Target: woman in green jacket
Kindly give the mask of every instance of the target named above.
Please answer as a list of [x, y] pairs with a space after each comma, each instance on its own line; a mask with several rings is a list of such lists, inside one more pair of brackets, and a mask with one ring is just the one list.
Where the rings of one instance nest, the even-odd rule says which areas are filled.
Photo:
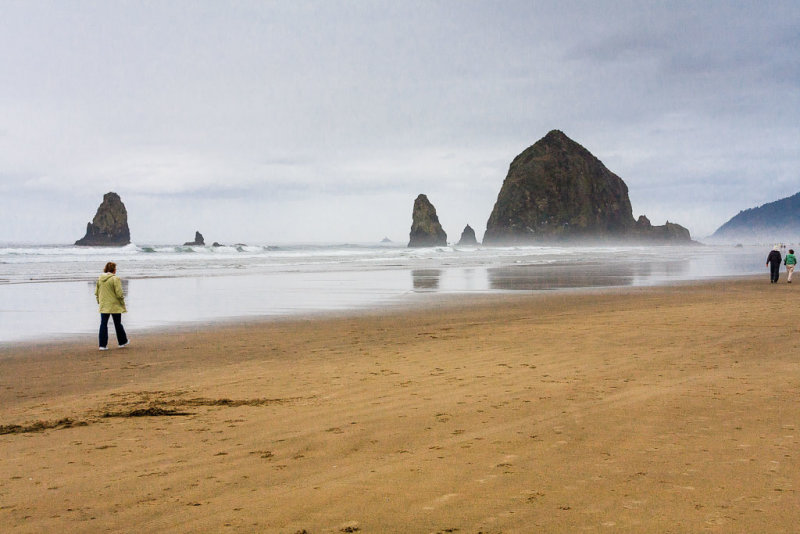
[[797, 262], [793, 249], [790, 249], [784, 260], [784, 264], [786, 267], [787, 273], [788, 283], [791, 283], [793, 271]]
[[108, 262], [104, 269], [104, 273], [97, 279], [95, 295], [99, 306], [101, 320], [99, 334], [99, 350], [108, 350], [108, 324], [109, 316], [113, 319], [118, 345], [122, 348], [128, 345], [128, 339], [121, 321], [121, 314], [126, 312], [124, 297], [121, 280], [116, 275], [116, 263]]

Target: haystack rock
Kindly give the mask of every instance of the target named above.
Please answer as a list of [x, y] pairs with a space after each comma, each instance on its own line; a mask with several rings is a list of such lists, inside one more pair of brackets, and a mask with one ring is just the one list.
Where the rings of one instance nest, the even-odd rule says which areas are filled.
[[446, 245], [447, 236], [438, 219], [435, 208], [424, 194], [420, 194], [415, 200], [412, 217], [412, 223], [410, 235], [409, 247], [421, 247], [442, 246]]
[[114, 192], [104, 194], [103, 200], [91, 222], [87, 224], [86, 234], [83, 238], [76, 241], [74, 245], [85, 246], [123, 246], [130, 243], [130, 233], [127, 221], [127, 211], [118, 194]]
[[477, 245], [478, 244], [474, 230], [470, 225], [467, 225], [462, 232], [458, 245], [465, 246]]
[[514, 244], [577, 241], [601, 241], [691, 242], [688, 230], [677, 224], [669, 223], [663, 226], [651, 226], [646, 217], [634, 220], [627, 186], [621, 178], [609, 170], [587, 150], [560, 131], [554, 130], [513, 159], [487, 225], [483, 244]]
[[190, 242], [186, 242], [185, 241], [184, 246], [203, 246], [205, 245], [204, 238], [200, 232], [196, 230], [194, 241]]

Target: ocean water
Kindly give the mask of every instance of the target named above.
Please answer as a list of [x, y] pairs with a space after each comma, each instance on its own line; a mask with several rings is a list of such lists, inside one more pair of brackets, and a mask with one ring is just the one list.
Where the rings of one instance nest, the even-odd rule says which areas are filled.
[[99, 322], [93, 286], [107, 261], [116, 261], [124, 286], [128, 311], [123, 322], [129, 332], [180, 325], [196, 327], [208, 322], [388, 307], [421, 303], [443, 294], [523, 292], [605, 287], [642, 286], [764, 272], [764, 261], [769, 248], [718, 246], [500, 247], [464, 247], [452, 246], [412, 249], [394, 244], [357, 244], [203, 247], [132, 245], [120, 248], [90, 248], [56, 245], [0, 245], [0, 343], [81, 337], [93, 340]]

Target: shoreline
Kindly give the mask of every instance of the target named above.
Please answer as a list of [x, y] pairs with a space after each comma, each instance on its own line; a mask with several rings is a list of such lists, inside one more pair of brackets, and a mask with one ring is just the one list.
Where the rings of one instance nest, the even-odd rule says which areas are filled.
[[102, 353], [84, 343], [48, 344], [0, 350], [0, 520], [15, 532], [120, 530], [270, 532], [412, 531], [416, 532], [623, 531], [793, 532], [800, 517], [800, 467], [797, 407], [800, 400], [797, 325], [790, 310], [796, 298], [793, 285], [769, 285], [766, 275], [687, 284], [439, 299], [422, 308], [216, 326], [191, 332], [171, 331], [137, 337], [129, 348]]
[[[454, 294], [522, 292], [564, 288], [646, 286], [665, 283], [761, 273], [762, 252], [753, 249], [670, 247], [663, 249], [632, 247], [624, 249], [598, 247], [593, 249], [523, 248], [506, 249], [498, 256], [487, 250], [458, 251], [451, 249], [397, 249], [367, 248], [355, 256], [346, 248], [328, 250], [317, 247], [276, 256], [271, 252], [259, 257], [240, 257], [236, 254], [222, 255], [134, 253], [135, 259], [118, 263], [129, 307], [124, 323], [132, 333], [156, 327], [201, 324], [210, 321], [233, 322], [252, 317], [303, 316], [309, 313], [389, 307], [422, 293]], [[69, 339], [72, 333], [97, 334], [97, 311], [93, 296], [96, 262], [108, 259], [103, 255], [88, 259], [57, 254], [25, 258], [25, 254], [3, 265], [0, 288], [0, 344], [43, 339]]]
[[[638, 291], [649, 288], [690, 286], [716, 283], [725, 280], [756, 280], [762, 275], [745, 274], [723, 277], [715, 277], [687, 280], [670, 280], [649, 285], [590, 286], [584, 287], [555, 287], [551, 289], [458, 292], [421, 291], [416, 293], [419, 302], [409, 302], [409, 294], [399, 295], [385, 300], [343, 309], [323, 309], [281, 314], [229, 316], [202, 320], [181, 322], [129, 329], [125, 320], [127, 313], [122, 316], [130, 339], [142, 336], [148, 337], [178, 333], [191, 333], [203, 330], [213, 330], [248, 326], [255, 327], [276, 322], [319, 320], [412, 312], [433, 305], [446, 308], [450, 305], [456, 307], [467, 301], [477, 304], [491, 304], [492, 300], [523, 299], [556, 293], [575, 294], [591, 294], [611, 292]], [[96, 333], [44, 334], [40, 339], [0, 340], [0, 359], [4, 358], [4, 352], [12, 352], [29, 348], [67, 345], [84, 346], [88, 340], [95, 341]], [[110, 346], [114, 345], [116, 339], [112, 328], [110, 328]]]

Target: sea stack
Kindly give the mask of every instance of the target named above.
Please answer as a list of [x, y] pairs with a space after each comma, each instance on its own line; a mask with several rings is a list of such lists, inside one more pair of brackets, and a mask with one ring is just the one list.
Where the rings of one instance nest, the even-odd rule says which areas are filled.
[[424, 194], [420, 194], [416, 199], [413, 208], [409, 247], [421, 247], [444, 246], [447, 244], [447, 236], [438, 219], [435, 208]]
[[97, 210], [92, 222], [88, 223], [85, 236], [74, 243], [79, 246], [123, 246], [130, 243], [130, 233], [127, 221], [127, 211], [118, 194], [114, 192], [104, 194], [103, 200]]
[[652, 227], [646, 217], [634, 220], [627, 186], [621, 178], [609, 170], [587, 150], [560, 131], [554, 130], [513, 159], [487, 224], [483, 244], [518, 244], [574, 241], [585, 242], [639, 241], [652, 242], [692, 242], [687, 229], [673, 223]]
[[194, 241], [190, 242], [186, 242], [185, 241], [184, 246], [203, 246], [205, 245], [204, 238], [200, 232], [196, 230]]
[[470, 246], [478, 244], [475, 233], [473, 228], [468, 224], [462, 232], [460, 240], [457, 244], [463, 246]]
[[678, 224], [667, 221], [664, 225], [658, 226], [652, 226], [648, 218], [643, 215], [637, 219], [633, 233], [633, 238], [645, 241], [656, 242], [692, 242], [689, 230]]

